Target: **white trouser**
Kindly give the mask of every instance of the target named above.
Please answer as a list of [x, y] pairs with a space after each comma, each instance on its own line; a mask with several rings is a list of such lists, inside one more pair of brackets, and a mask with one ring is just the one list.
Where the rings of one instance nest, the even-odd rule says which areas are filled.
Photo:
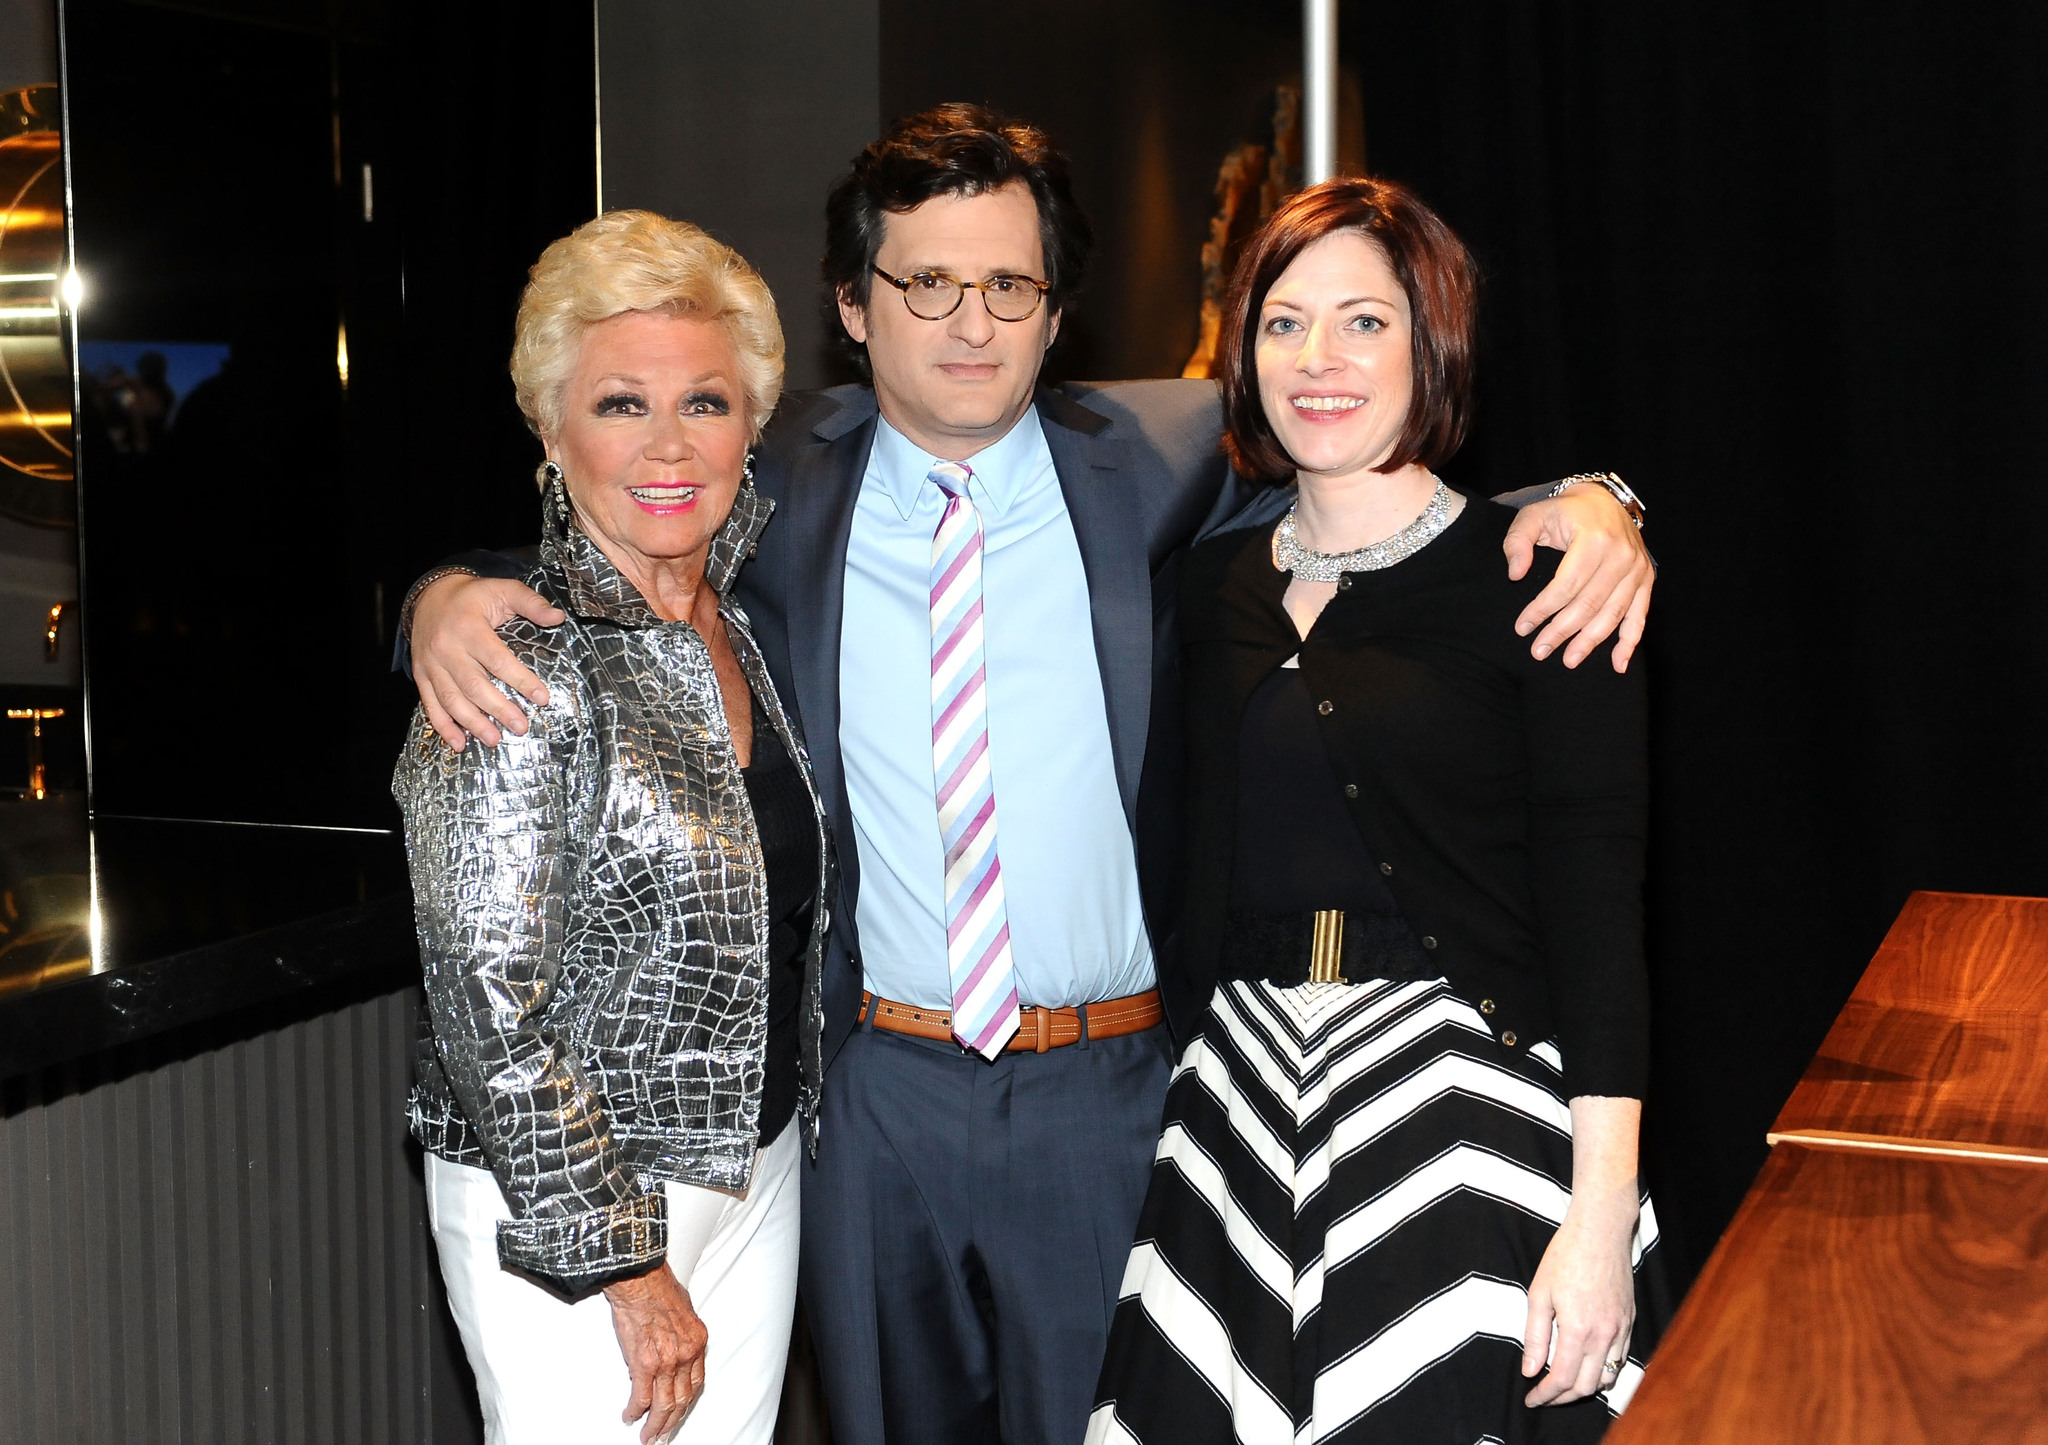
[[[637, 1445], [641, 1423], [621, 1423], [631, 1386], [607, 1301], [600, 1292], [569, 1304], [498, 1264], [495, 1225], [511, 1213], [492, 1174], [427, 1155], [425, 1165], [427, 1205], [450, 1305], [476, 1378], [488, 1445], [572, 1445], [609, 1441]], [[668, 1262], [709, 1332], [704, 1389], [674, 1439], [684, 1445], [770, 1445], [782, 1387], [793, 1317], [799, 1239], [799, 1129], [793, 1119], [773, 1145], [757, 1155], [752, 1185], [743, 1195], [668, 1182]]]

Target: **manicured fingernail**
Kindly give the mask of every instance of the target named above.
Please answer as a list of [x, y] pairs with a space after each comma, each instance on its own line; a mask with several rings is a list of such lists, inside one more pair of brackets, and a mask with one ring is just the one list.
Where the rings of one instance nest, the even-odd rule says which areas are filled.
[[1553, 649], [1547, 644], [1538, 644], [1534, 649], [1534, 655], [1538, 660], [1546, 658]]
[[1518, 621], [1516, 625], [1516, 631], [1518, 635], [1525, 636], [1529, 635], [1534, 629], [1534, 624], [1526, 622], [1522, 622]]

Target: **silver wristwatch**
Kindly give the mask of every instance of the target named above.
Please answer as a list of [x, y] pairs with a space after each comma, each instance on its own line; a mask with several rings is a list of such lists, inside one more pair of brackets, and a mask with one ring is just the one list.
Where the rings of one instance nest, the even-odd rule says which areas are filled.
[[1548, 493], [1549, 498], [1557, 498], [1573, 486], [1584, 484], [1595, 484], [1605, 487], [1630, 516], [1640, 531], [1644, 526], [1646, 508], [1638, 496], [1618, 474], [1610, 472], [1570, 475], [1555, 483]]

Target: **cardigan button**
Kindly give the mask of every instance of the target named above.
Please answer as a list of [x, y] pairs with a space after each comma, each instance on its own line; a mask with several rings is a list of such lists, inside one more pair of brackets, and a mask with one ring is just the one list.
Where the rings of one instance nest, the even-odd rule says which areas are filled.
[[1356, 799], [1359, 795], [1359, 787], [1355, 784], [1346, 784], [1343, 790], [1344, 794], [1347, 799]]
[[1513, 1031], [1506, 1031], [1501, 1036], [1501, 1041], [1505, 1046], [1513, 1048], [1517, 1042], [1517, 1034]]
[[1434, 950], [1438, 945], [1438, 940], [1433, 936], [1425, 935], [1419, 940], [1425, 949]]
[[1320, 715], [1328, 716], [1334, 712], [1334, 706], [1332, 702], [1326, 699], [1318, 703], [1318, 711]]
[[1392, 876], [1394, 870], [1392, 864], [1385, 862], [1380, 862], [1379, 868], [1383, 875]]
[[1480, 1011], [1483, 1015], [1491, 1015], [1496, 1012], [1496, 1002], [1490, 999], [1483, 999], [1479, 1005]]
[[1347, 575], [1341, 575], [1336, 584], [1337, 591], [1344, 591], [1349, 590], [1352, 584], [1351, 578]]

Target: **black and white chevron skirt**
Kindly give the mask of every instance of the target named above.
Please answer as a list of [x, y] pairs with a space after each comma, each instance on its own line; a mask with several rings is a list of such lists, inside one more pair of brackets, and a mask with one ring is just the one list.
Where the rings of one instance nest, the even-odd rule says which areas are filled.
[[1530, 1283], [1569, 1202], [1572, 1128], [1555, 1044], [1505, 1050], [1476, 1011], [1442, 981], [1354, 984], [1223, 983], [1173, 1075], [1151, 1184], [1126, 1274], [1088, 1437], [1089, 1445], [1288, 1445], [1311, 1441], [1413, 1445], [1596, 1441], [1626, 1404], [1672, 1307], [1647, 1197], [1633, 1247], [1638, 1311], [1626, 1367], [1611, 1392], [1570, 1405], [1527, 1408], [1520, 1366]]

